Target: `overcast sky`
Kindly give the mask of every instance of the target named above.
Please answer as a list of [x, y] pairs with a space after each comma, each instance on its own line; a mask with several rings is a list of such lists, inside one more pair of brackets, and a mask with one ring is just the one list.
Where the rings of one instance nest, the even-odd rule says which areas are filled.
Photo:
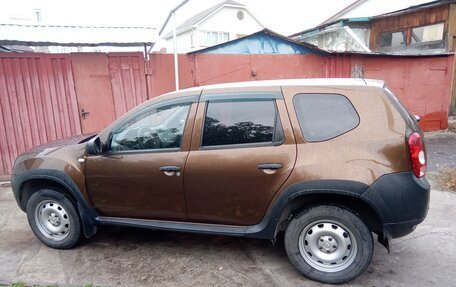
[[[90, 0], [64, 1], [48, 0], [15, 0], [11, 1], [4, 1], [0, 10], [0, 23], [11, 22], [10, 18], [15, 18], [17, 23], [21, 23], [21, 18], [34, 18], [34, 9], [41, 9], [43, 24], [72, 25], [97, 25], [120, 26], [137, 26], [160, 27], [165, 19], [170, 9], [176, 6], [182, 0], [130, 0], [126, 1]], [[316, 1], [304, 0], [236, 0], [248, 6], [251, 10], [263, 22], [266, 27], [286, 35], [306, 29], [314, 26], [355, 0], [320, 0]], [[217, 4], [221, 0], [191, 0], [177, 13], [177, 24], [200, 11]]]

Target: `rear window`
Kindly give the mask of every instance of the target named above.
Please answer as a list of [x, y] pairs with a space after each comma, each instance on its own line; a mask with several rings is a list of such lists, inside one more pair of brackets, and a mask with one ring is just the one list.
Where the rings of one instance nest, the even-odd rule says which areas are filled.
[[293, 100], [294, 107], [297, 115], [301, 130], [306, 141], [315, 142], [328, 140], [343, 134], [357, 127], [360, 121], [358, 114], [350, 101], [345, 96], [337, 94], [297, 94]]

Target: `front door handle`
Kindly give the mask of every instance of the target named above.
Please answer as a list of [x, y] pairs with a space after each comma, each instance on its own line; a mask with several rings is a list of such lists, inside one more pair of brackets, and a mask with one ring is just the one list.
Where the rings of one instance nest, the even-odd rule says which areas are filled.
[[174, 176], [172, 175], [180, 176], [180, 167], [178, 166], [162, 166], [158, 169], [161, 171], [166, 175], [169, 176]]
[[266, 170], [264, 169], [275, 170], [282, 168], [282, 164], [276, 163], [265, 163], [263, 164], [258, 164], [257, 167], [259, 169]]

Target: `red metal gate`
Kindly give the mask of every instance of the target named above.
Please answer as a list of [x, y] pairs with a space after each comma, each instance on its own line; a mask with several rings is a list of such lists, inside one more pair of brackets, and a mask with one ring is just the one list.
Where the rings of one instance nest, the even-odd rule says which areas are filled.
[[73, 71], [78, 102], [82, 132], [87, 133], [95, 132], [99, 131], [116, 119], [110, 75], [108, 68], [108, 61], [107, 54], [101, 53], [77, 53], [71, 55]]
[[425, 131], [440, 130], [448, 128], [448, 111], [450, 103], [450, 98], [452, 82], [452, 74], [453, 56], [433, 57], [375, 57], [363, 56], [353, 60], [364, 68], [364, 78], [382, 79], [400, 99], [412, 114], [420, 115], [422, 118], [420, 125]]
[[138, 52], [139, 53], [108, 53], [108, 65], [112, 86], [112, 96], [114, 103], [115, 113], [116, 117], [119, 117], [137, 105], [147, 100], [147, 94], [145, 80], [144, 58], [143, 54]]
[[77, 134], [98, 131], [129, 110], [147, 99], [147, 94], [145, 80], [144, 57], [141, 53], [113, 53], [107, 54], [97, 53], [53, 54], [24, 54], [0, 53], [0, 175], [10, 174], [15, 157], [19, 154], [35, 146], [57, 139], [72, 136]]
[[60, 138], [67, 137], [81, 133], [76, 96], [74, 88], [73, 76], [71, 70], [70, 55], [22, 54], [9, 54], [0, 54], [0, 134], [0, 175], [9, 174], [17, 154], [40, 144]]
[[[454, 55], [410, 57], [346, 54], [342, 54], [323, 57], [316, 55], [232, 55], [199, 54], [195, 55], [179, 55], [179, 75], [181, 88], [217, 83], [256, 80], [262, 80], [286, 78], [350, 78], [354, 72], [367, 78], [384, 80], [389, 87], [393, 90], [411, 112], [422, 117], [420, 124], [425, 131], [445, 129], [449, 126], [447, 121], [452, 82], [453, 66]], [[154, 96], [174, 90], [174, 72], [172, 55], [166, 54], [151, 54], [149, 66], [152, 73], [151, 90], [150, 94]]]

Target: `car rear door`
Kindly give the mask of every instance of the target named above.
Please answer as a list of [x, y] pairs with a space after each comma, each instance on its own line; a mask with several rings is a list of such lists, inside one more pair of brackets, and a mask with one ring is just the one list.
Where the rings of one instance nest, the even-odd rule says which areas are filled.
[[265, 91], [202, 92], [196, 117], [191, 149], [184, 173], [185, 191], [189, 221], [238, 225], [252, 225], [260, 222], [263, 217], [272, 198], [290, 175], [296, 159], [296, 149], [295, 142], [282, 94], [279, 88]]

